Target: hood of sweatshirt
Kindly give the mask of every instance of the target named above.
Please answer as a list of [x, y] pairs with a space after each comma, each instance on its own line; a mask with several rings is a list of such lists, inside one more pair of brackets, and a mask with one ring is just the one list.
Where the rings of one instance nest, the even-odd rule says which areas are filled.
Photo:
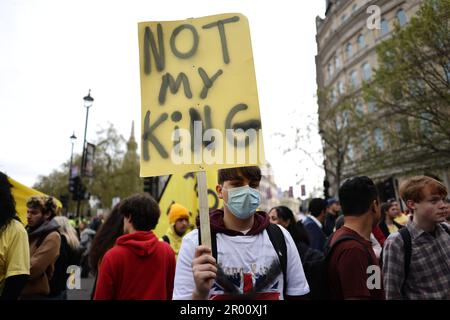
[[59, 226], [55, 219], [51, 219], [50, 221], [46, 221], [43, 223], [38, 227], [36, 229], [32, 229], [28, 227], [27, 230], [30, 239], [31, 239], [42, 236], [42, 235], [47, 234], [48, 234], [59, 229]]
[[159, 240], [152, 231], [137, 231], [137, 232], [129, 234], [124, 235], [120, 237], [116, 240], [116, 245], [119, 246], [126, 247], [132, 251], [135, 254], [139, 256], [148, 256], [153, 254], [157, 247]]
[[[217, 209], [210, 212], [210, 227], [212, 233], [222, 233], [231, 236], [240, 236], [244, 235], [243, 233], [238, 231], [227, 229], [225, 226], [223, 218], [224, 218], [224, 213], [223, 209]], [[267, 213], [261, 211], [257, 211], [254, 215], [254, 222], [252, 227], [249, 232], [245, 235], [249, 236], [256, 235], [262, 232], [267, 228], [270, 223], [269, 217]], [[199, 216], [197, 216], [196, 223], [199, 228]]]

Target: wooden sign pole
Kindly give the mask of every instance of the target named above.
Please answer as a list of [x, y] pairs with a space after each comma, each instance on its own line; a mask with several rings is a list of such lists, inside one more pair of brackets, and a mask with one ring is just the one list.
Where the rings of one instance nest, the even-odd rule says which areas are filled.
[[199, 206], [200, 222], [201, 240], [201, 244], [211, 248], [211, 236], [210, 227], [209, 210], [207, 188], [206, 171], [198, 171], [197, 174], [198, 192]]

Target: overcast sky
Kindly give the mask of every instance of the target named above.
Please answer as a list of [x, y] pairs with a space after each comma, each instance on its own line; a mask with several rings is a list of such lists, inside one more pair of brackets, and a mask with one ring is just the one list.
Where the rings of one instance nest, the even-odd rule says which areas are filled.
[[[286, 0], [271, 1], [265, 0], [167, 0], [163, 1], [113, 0], [0, 0], [0, 170], [22, 183], [31, 186], [39, 175], [48, 174], [70, 158], [71, 145], [69, 137], [74, 130], [78, 138], [74, 151], [81, 154], [85, 119], [85, 110], [82, 99], [91, 88], [95, 101], [89, 113], [88, 140], [95, 140], [97, 130], [111, 123], [128, 139], [133, 119], [136, 123], [137, 139], [140, 132], [140, 84], [137, 22], [179, 20], [223, 13], [238, 12], [244, 14], [249, 20], [267, 160], [272, 164], [277, 184], [284, 190], [301, 178], [306, 185], [307, 192], [322, 185], [323, 173], [308, 157], [299, 152], [283, 155], [282, 149], [294, 145], [296, 127], [300, 128], [300, 135], [306, 135], [306, 118], [317, 113], [315, 69], [316, 41], [315, 17], [325, 13], [325, 0], [302, 1]], [[313, 153], [320, 149], [320, 137], [315, 132], [311, 141], [305, 141], [301, 146]], [[285, 133], [286, 137], [282, 139], [273, 135], [277, 132]], [[320, 157], [315, 157], [317, 163], [322, 161]], [[294, 191], [299, 196], [299, 186]]]

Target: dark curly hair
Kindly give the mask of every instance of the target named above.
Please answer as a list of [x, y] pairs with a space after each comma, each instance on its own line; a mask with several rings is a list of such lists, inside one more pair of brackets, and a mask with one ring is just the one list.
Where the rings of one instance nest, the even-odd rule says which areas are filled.
[[12, 195], [11, 189], [12, 187], [6, 175], [2, 172], [0, 172], [0, 233], [4, 227], [16, 216], [15, 201]]
[[29, 208], [38, 209], [43, 213], [41, 214], [50, 214], [49, 220], [50, 220], [57, 215], [57, 209], [58, 211], [57, 205], [53, 197], [49, 196], [33, 196], [28, 199], [27, 203], [27, 207]]

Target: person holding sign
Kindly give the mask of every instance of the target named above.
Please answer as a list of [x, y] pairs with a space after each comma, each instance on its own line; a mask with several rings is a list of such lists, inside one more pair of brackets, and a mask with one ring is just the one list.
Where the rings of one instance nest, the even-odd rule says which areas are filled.
[[215, 300], [236, 299], [276, 300], [305, 295], [310, 291], [305, 277], [301, 261], [294, 242], [288, 231], [278, 225], [270, 224], [269, 216], [264, 212], [256, 211], [261, 201], [258, 189], [261, 178], [261, 171], [259, 167], [253, 166], [219, 170], [216, 190], [219, 198], [224, 200], [224, 208], [210, 212], [211, 242], [211, 249], [205, 246], [199, 246], [201, 236], [198, 229], [192, 231], [183, 238], [176, 268], [173, 299], [211, 299]]

